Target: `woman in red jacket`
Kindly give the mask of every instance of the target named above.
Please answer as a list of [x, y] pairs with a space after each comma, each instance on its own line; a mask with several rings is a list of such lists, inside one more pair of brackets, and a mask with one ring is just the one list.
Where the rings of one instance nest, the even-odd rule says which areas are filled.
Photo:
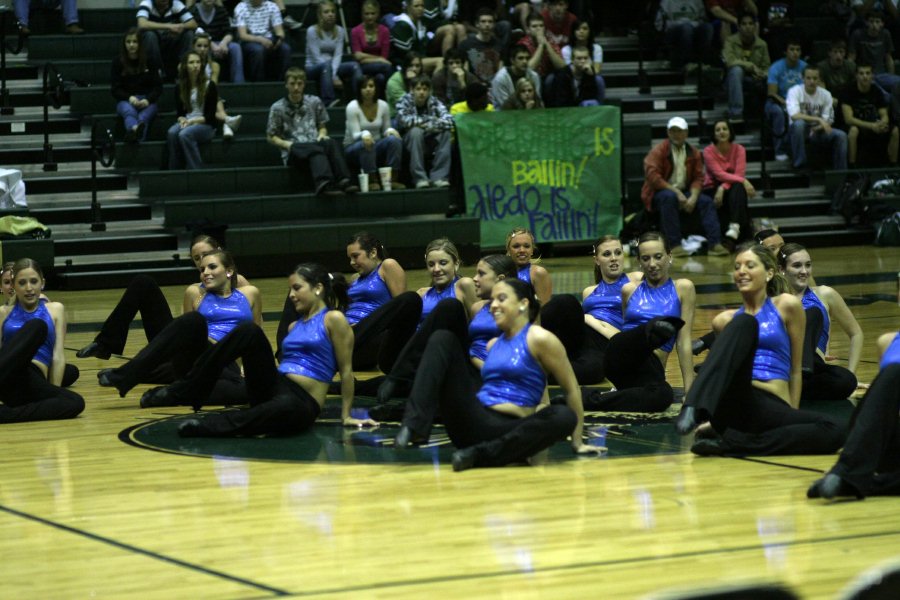
[[704, 193], [713, 197], [724, 232], [723, 244], [733, 250], [738, 242], [750, 239], [752, 234], [748, 206], [748, 198], [753, 198], [757, 192], [746, 176], [746, 150], [742, 145], [734, 142], [735, 136], [727, 120], [722, 119], [715, 121], [713, 143], [702, 150], [706, 169], [703, 186]]

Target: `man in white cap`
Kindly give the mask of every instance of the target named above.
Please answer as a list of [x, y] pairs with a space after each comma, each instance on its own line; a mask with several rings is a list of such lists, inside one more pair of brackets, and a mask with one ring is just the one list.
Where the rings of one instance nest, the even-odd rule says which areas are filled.
[[714, 202], [710, 197], [701, 193], [703, 178], [703, 164], [701, 153], [687, 142], [688, 128], [687, 122], [681, 117], [673, 117], [668, 121], [667, 128], [668, 138], [653, 147], [644, 160], [645, 181], [642, 188], [642, 200], [647, 211], [659, 215], [660, 229], [667, 240], [673, 257], [683, 257], [689, 254], [681, 245], [682, 231], [681, 217], [686, 215], [699, 216], [703, 233], [709, 244], [708, 254], [712, 256], [726, 256], [730, 253], [721, 243], [721, 230]]

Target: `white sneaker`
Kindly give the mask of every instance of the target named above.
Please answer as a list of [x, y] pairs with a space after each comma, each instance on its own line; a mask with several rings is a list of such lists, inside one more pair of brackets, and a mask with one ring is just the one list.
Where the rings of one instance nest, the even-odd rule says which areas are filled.
[[725, 234], [725, 236], [734, 240], [738, 240], [740, 233], [740, 225], [737, 223], [729, 223], [729, 226]]
[[450, 183], [445, 179], [439, 179], [433, 182], [434, 187], [439, 188], [446, 188], [450, 186]]
[[226, 122], [223, 126], [223, 138], [225, 139], [229, 139], [233, 138], [234, 134], [234, 132], [230, 126]]
[[283, 19], [283, 25], [289, 29], [293, 30], [297, 30], [303, 27], [302, 23], [296, 21], [293, 17], [289, 15], [285, 15]]
[[417, 189], [422, 189], [430, 187], [430, 182], [427, 180], [423, 179], [416, 182], [415, 187]]
[[239, 129], [242, 119], [242, 115], [234, 115], [233, 116], [229, 116], [225, 118], [225, 123], [233, 132]]
[[775, 159], [776, 161], [781, 162], [786, 162], [789, 160], [789, 156], [784, 153], [780, 153], [782, 154], [776, 154]]

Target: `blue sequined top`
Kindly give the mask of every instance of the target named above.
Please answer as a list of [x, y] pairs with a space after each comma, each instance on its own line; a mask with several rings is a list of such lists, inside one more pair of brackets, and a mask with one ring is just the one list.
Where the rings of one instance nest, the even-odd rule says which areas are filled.
[[12, 310], [3, 323], [2, 332], [2, 341], [5, 345], [27, 322], [33, 319], [40, 319], [46, 323], [48, 330], [46, 338], [34, 355], [34, 359], [49, 368], [52, 362], [53, 354], [56, 338], [55, 326], [52, 317], [45, 305], [45, 301], [39, 301], [36, 309], [32, 312], [26, 311], [19, 303], [15, 304]]
[[471, 321], [468, 328], [468, 333], [470, 341], [469, 356], [484, 361], [487, 355], [487, 344], [491, 339], [500, 335], [500, 331], [490, 311], [490, 302], [488, 302], [475, 315]]
[[528, 350], [527, 341], [527, 334], [530, 328], [530, 323], [511, 339], [503, 335], [498, 338], [488, 353], [481, 371], [483, 384], [477, 395], [480, 402], [486, 406], [509, 403], [524, 407], [533, 407], [538, 405], [546, 385], [546, 376], [538, 363]]
[[323, 310], [306, 320], [299, 319], [282, 342], [282, 359], [278, 367], [279, 372], [309, 377], [318, 381], [331, 382], [337, 371], [337, 362], [332, 342], [325, 327], [324, 320], [328, 310]]
[[[673, 279], [668, 279], [664, 284], [658, 287], [651, 287], [646, 281], [642, 281], [637, 287], [629, 299], [625, 312], [623, 330], [629, 330], [642, 325], [657, 317], [671, 316], [681, 318], [681, 305]], [[669, 353], [674, 347], [676, 338], [674, 336], [659, 347]]]
[[900, 331], [895, 336], [882, 357], [880, 363], [880, 368], [884, 368], [891, 364], [900, 364]]
[[622, 331], [624, 324], [624, 318], [622, 314], [622, 288], [629, 280], [627, 276], [623, 274], [616, 282], [610, 284], [601, 279], [593, 291], [583, 300], [583, 310], [585, 314], [589, 314], [599, 320], [607, 323]]
[[455, 286], [460, 277], [456, 277], [441, 291], [436, 290], [433, 286], [429, 288], [423, 298], [422, 311], [419, 321], [419, 326], [440, 301], [446, 299], [456, 299]]
[[828, 342], [830, 334], [830, 319], [827, 309], [824, 304], [818, 296], [812, 289], [808, 287], [801, 298], [801, 302], [804, 310], [814, 307], [818, 308], [822, 312], [823, 318], [823, 327], [819, 338], [817, 341], [817, 347], [822, 353], [826, 352]]
[[531, 271], [532, 264], [530, 262], [525, 265], [518, 267], [517, 274], [517, 278], [532, 285]]
[[218, 342], [226, 335], [239, 323], [245, 321], [253, 321], [253, 312], [249, 301], [240, 291], [236, 289], [226, 298], [209, 292], [205, 293], [196, 311], [205, 317], [208, 328], [208, 337]]
[[[754, 316], [758, 323], [759, 329], [757, 350], [753, 360], [752, 379], [761, 381], [778, 380], [790, 381], [791, 357], [791, 345], [787, 330], [780, 315], [771, 298], [767, 298], [760, 311]], [[735, 314], [741, 314], [745, 312], [742, 306]]]
[[360, 276], [348, 287], [349, 307], [345, 313], [349, 324], [354, 325], [371, 314], [375, 310], [389, 301], [392, 297], [386, 284], [379, 274], [381, 263], [375, 269], [364, 276]]

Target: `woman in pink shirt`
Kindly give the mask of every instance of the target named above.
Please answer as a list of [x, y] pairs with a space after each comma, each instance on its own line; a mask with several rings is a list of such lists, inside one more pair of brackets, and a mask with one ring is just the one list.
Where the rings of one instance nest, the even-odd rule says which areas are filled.
[[747, 199], [756, 196], [756, 190], [746, 177], [746, 150], [742, 145], [734, 142], [735, 137], [727, 120], [722, 119], [715, 122], [713, 142], [702, 151], [705, 165], [704, 192], [713, 198], [724, 230], [723, 243], [732, 251], [739, 241], [750, 239], [752, 235]]
[[377, 0], [365, 0], [362, 5], [362, 22], [351, 30], [350, 41], [354, 59], [360, 64], [363, 74], [374, 76], [379, 97], [384, 97], [385, 82], [395, 70], [392, 64], [388, 59], [390, 48], [390, 33], [387, 27], [378, 22], [380, 14], [380, 6]]

